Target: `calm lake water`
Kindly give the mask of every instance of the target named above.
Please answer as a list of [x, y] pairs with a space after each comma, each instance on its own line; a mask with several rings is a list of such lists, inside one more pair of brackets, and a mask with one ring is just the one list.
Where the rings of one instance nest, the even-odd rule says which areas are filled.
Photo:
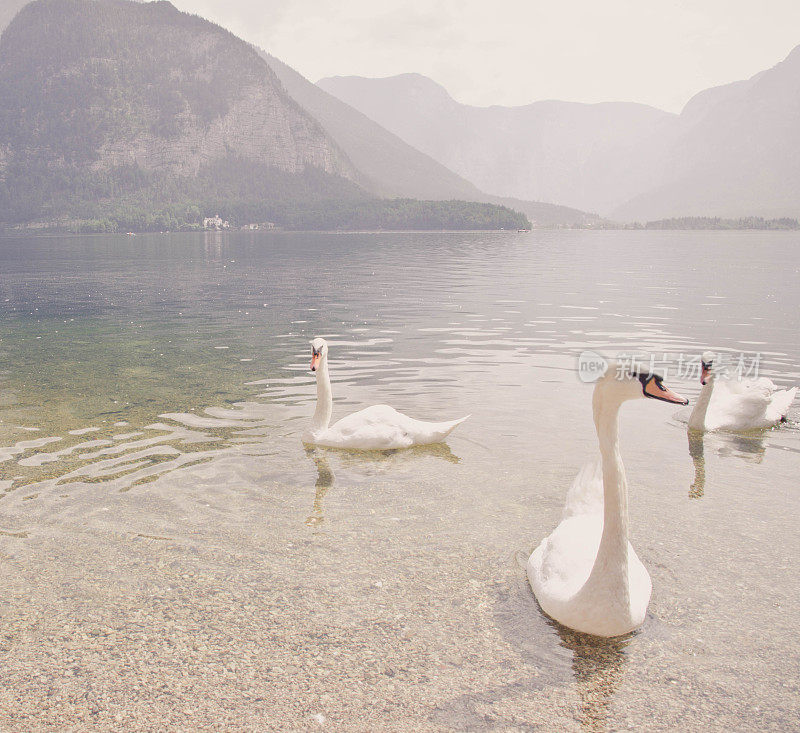
[[[591, 388], [576, 377], [577, 356], [584, 350], [654, 354], [673, 388], [694, 399], [700, 384], [679, 372], [678, 361], [712, 347], [722, 354], [760, 356], [760, 371], [782, 385], [800, 384], [800, 235], [780, 232], [503, 232], [377, 234], [269, 233], [0, 239], [0, 698], [0, 727], [5, 729], [446, 730], [786, 729], [797, 726], [799, 707], [800, 400], [784, 426], [766, 433], [691, 441], [672, 406], [642, 399], [622, 412], [622, 447], [630, 488], [631, 539], [655, 586], [647, 620], [641, 631], [623, 640], [601, 641], [567, 632], [542, 616], [527, 584], [523, 561], [558, 522], [568, 484], [597, 446], [591, 416]], [[306, 451], [298, 438], [313, 411], [315, 388], [308, 366], [312, 336], [329, 340], [335, 418], [382, 401], [418, 418], [444, 419], [473, 415], [443, 446], [384, 454]]]

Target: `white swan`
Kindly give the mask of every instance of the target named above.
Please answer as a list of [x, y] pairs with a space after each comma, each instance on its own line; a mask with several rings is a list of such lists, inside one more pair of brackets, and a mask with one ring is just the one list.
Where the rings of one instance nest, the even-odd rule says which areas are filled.
[[561, 523], [533, 552], [527, 563], [528, 578], [541, 608], [549, 616], [564, 625], [581, 632], [607, 637], [623, 635], [640, 626], [644, 620], [651, 592], [651, 581], [648, 573], [628, 541], [627, 485], [618, 445], [618, 413], [623, 401], [644, 397], [685, 405], [688, 401], [665, 387], [660, 376], [634, 369], [620, 372], [619, 366], [612, 362], [594, 387], [593, 410], [601, 457], [583, 467], [570, 489]]
[[360, 450], [385, 450], [405, 448], [415, 445], [425, 445], [441, 442], [461, 423], [465, 421], [469, 416], [457, 420], [445, 422], [427, 422], [413, 419], [386, 405], [375, 405], [350, 415], [329, 426], [332, 413], [332, 393], [327, 361], [328, 345], [324, 339], [317, 338], [312, 341], [312, 352], [311, 371], [316, 372], [317, 392], [317, 403], [310, 427], [302, 436], [303, 442], [322, 446]]
[[784, 420], [797, 392], [797, 386], [787, 390], [778, 389], [772, 381], [764, 377], [753, 380], [717, 380], [713, 364], [716, 355], [707, 351], [702, 356], [701, 384], [703, 385], [697, 401], [688, 421], [688, 430], [699, 431], [712, 430], [745, 431], [771, 427]]

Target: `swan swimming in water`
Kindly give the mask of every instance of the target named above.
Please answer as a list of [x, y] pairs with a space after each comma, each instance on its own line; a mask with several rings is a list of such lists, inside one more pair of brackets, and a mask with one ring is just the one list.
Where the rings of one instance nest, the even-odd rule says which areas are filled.
[[312, 342], [311, 371], [316, 373], [317, 393], [317, 403], [310, 427], [302, 436], [303, 442], [323, 446], [359, 450], [385, 450], [407, 448], [414, 445], [425, 445], [441, 442], [460, 424], [470, 416], [447, 422], [429, 422], [412, 419], [387, 405], [375, 405], [352, 414], [329, 426], [332, 413], [332, 393], [327, 361], [328, 345], [324, 339], [316, 338]]
[[688, 429], [694, 431], [720, 430], [735, 431], [745, 431], [771, 427], [786, 419], [787, 412], [796, 395], [797, 387], [786, 390], [778, 389], [772, 381], [764, 377], [753, 380], [721, 380], [717, 382], [714, 367], [715, 353], [707, 351], [701, 356], [701, 392], [688, 420]]
[[664, 386], [661, 376], [638, 369], [621, 371], [618, 365], [611, 361], [604, 376], [596, 382], [593, 397], [593, 412], [600, 450], [600, 458], [584, 466], [569, 491], [562, 521], [531, 555], [526, 566], [529, 582], [543, 611], [558, 622], [580, 632], [606, 637], [621, 636], [643, 624], [652, 588], [650, 577], [628, 540], [627, 482], [619, 450], [618, 415], [622, 403], [628, 400], [647, 397], [675, 404], [687, 405], [689, 401]]

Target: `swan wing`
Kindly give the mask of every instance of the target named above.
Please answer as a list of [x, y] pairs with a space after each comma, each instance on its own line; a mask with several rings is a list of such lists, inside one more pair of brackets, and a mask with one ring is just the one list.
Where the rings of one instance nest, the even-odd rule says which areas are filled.
[[615, 636], [637, 627], [644, 621], [652, 590], [651, 578], [632, 546], [628, 543], [629, 608], [621, 628], [608, 630], [608, 609], [604, 607], [607, 597], [587, 597], [582, 594], [595, 562], [602, 535], [602, 515], [577, 515], [564, 520], [549, 537], [540, 544], [530, 557], [527, 566], [527, 574], [537, 600], [544, 611], [552, 618], [573, 628], [603, 635]]
[[564, 519], [549, 536], [545, 538], [531, 555], [527, 564], [528, 577], [537, 599], [544, 610], [550, 615], [554, 615], [554, 609], [569, 600], [584, 585], [590, 574], [598, 551], [603, 526], [602, 515], [593, 515], [581, 514]]
[[586, 462], [576, 476], [568, 490], [561, 522], [551, 534], [543, 540], [531, 556], [528, 563], [528, 572], [532, 587], [543, 608], [542, 595], [552, 603], [561, 602], [570, 597], [584, 584], [590, 573], [598, 550], [603, 524], [603, 493], [601, 456], [597, 455]]
[[629, 541], [628, 546], [628, 566], [629, 586], [630, 608], [632, 621], [635, 626], [641, 625], [644, 621], [652, 591], [652, 581], [648, 572]]
[[575, 477], [567, 493], [562, 519], [582, 514], [603, 514], [603, 502], [602, 464], [600, 454], [586, 462]]
[[459, 424], [466, 418], [449, 422], [436, 423], [415, 420], [387, 405], [375, 405], [344, 417], [318, 436], [316, 442], [321, 445], [362, 450], [381, 450], [398, 449], [418, 445], [440, 442]]
[[785, 416], [797, 390], [778, 390], [774, 383], [765, 377], [757, 380], [745, 380], [741, 381], [729, 380], [722, 381], [716, 386], [710, 402], [706, 422], [707, 429], [749, 430], [769, 427], [780, 421]]

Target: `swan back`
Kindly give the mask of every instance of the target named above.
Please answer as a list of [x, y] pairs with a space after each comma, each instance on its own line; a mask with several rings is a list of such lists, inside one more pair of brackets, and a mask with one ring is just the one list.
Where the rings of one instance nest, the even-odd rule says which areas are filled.
[[428, 422], [414, 419], [387, 405], [375, 405], [342, 418], [316, 438], [315, 442], [322, 445], [360, 450], [384, 450], [406, 448], [415, 445], [426, 445], [441, 442], [460, 424], [466, 420], [468, 416], [460, 419], [446, 422]]
[[697, 430], [718, 430], [741, 431], [764, 429], [775, 425], [786, 418], [789, 409], [796, 396], [797, 387], [787, 390], [779, 389], [770, 379], [763, 377], [752, 380], [733, 380], [714, 379], [712, 372], [701, 391], [701, 395], [689, 419], [689, 428]]

